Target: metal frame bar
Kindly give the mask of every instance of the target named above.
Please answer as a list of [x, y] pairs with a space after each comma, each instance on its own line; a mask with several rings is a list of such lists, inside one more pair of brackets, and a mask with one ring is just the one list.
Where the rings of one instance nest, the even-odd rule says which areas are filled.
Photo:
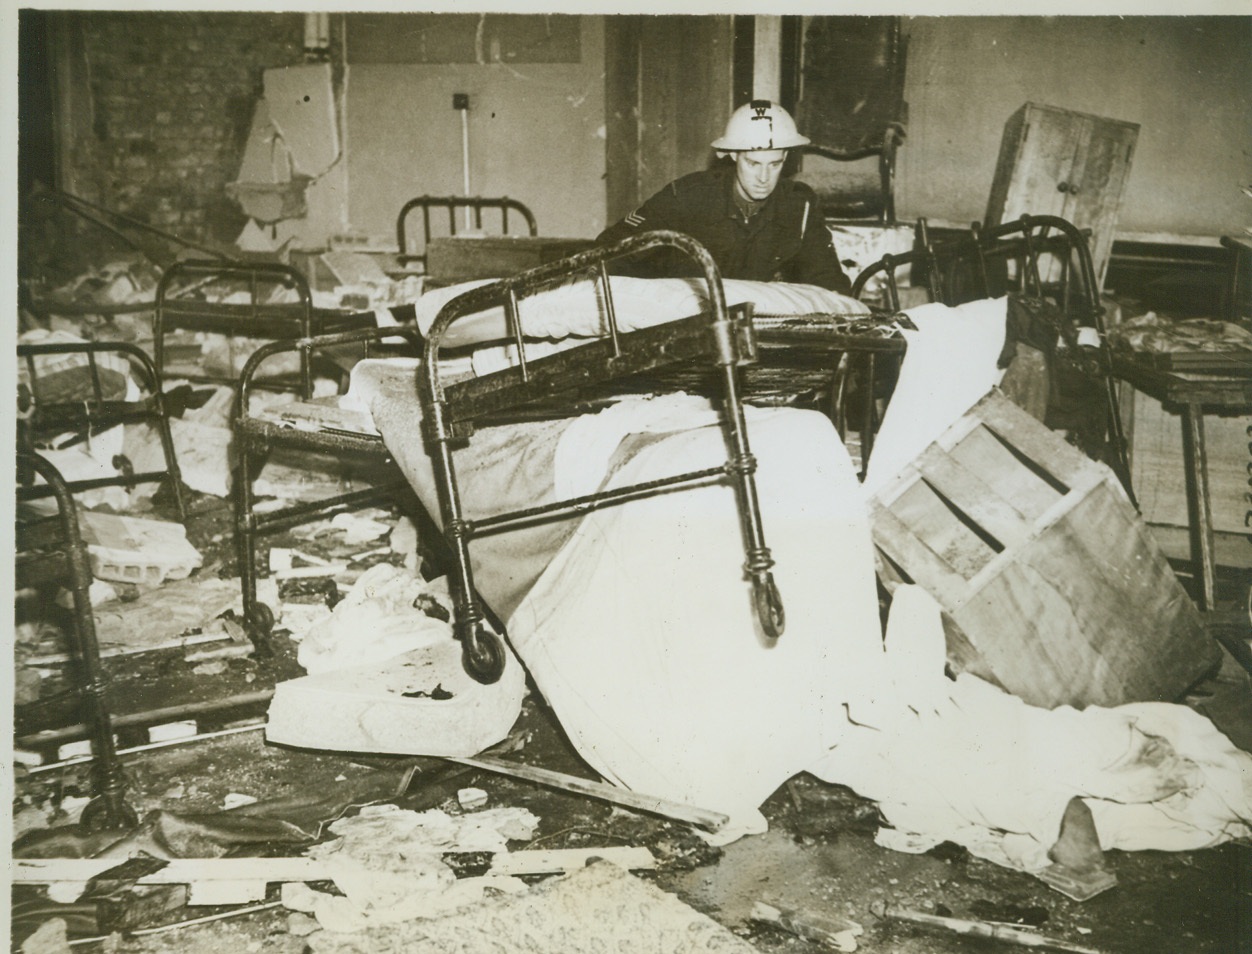
[[[531, 210], [520, 201], [504, 196], [499, 197], [422, 195], [408, 200], [402, 207], [397, 217], [396, 232], [399, 252], [397, 259], [402, 265], [412, 262], [426, 263], [426, 247], [432, 238], [431, 209], [445, 208], [448, 214], [449, 234], [454, 236], [458, 234], [456, 212], [462, 209], [474, 211], [474, 228], [482, 230], [482, 214], [484, 209], [498, 209], [501, 214], [501, 228], [504, 235], [509, 235], [510, 213], [516, 213], [525, 220], [529, 236], [538, 236], [537, 222]], [[422, 212], [423, 232], [424, 240], [421, 253], [409, 252], [407, 223], [410, 212], [419, 208]]]
[[238, 460], [234, 491], [235, 543], [240, 578], [244, 621], [249, 637], [260, 652], [268, 651], [267, 637], [274, 620], [272, 610], [257, 600], [257, 575], [254, 550], [259, 537], [340, 512], [358, 509], [386, 500], [407, 483], [399, 476], [395, 481], [310, 502], [297, 503], [281, 510], [263, 513], [256, 511], [253, 484], [265, 457], [274, 446], [290, 446], [335, 454], [354, 454], [390, 461], [390, 456], [380, 436], [326, 431], [293, 430], [251, 416], [248, 410], [257, 372], [266, 360], [279, 353], [298, 351], [304, 364], [310, 363], [313, 354], [327, 348], [360, 345], [366, 356], [386, 339], [403, 336], [416, 351], [419, 334], [415, 326], [366, 329], [270, 342], [258, 349], [246, 362], [237, 383], [232, 415], [232, 427]]
[[[121, 486], [129, 490], [139, 484], [168, 480], [180, 520], [186, 520], [186, 508], [161, 377], [153, 360], [138, 346], [123, 342], [57, 342], [53, 343], [18, 343], [17, 355], [27, 368], [30, 393], [28, 407], [23, 409], [19, 398], [19, 449], [33, 453], [38, 436], [65, 431], [78, 431], [87, 437], [118, 424], [133, 421], [148, 421], [155, 424], [162, 447], [166, 469], [135, 474], [126, 458], [121, 458], [121, 474], [114, 478], [83, 479], [65, 482], [71, 493], [104, 487]], [[92, 388], [92, 397], [80, 403], [45, 402], [40, 395], [40, 376], [37, 359], [51, 355], [67, 355], [81, 354], [86, 356]], [[134, 401], [105, 400], [97, 359], [100, 354], [118, 355], [143, 376], [142, 385], [151, 391], [149, 397]], [[54, 493], [50, 484], [28, 492], [33, 496], [47, 496]]]
[[[33, 532], [26, 538], [19, 527], [16, 544], [15, 579], [19, 587], [53, 580], [65, 584], [72, 594], [75, 625], [74, 634], [82, 678], [78, 691], [82, 698], [95, 761], [94, 784], [97, 793], [84, 810], [81, 823], [87, 830], [133, 827], [137, 822], [136, 814], [126, 801], [127, 783], [114, 741], [112, 719], [106, 703], [108, 678], [101, 661], [89, 592], [92, 577], [86, 545], [81, 535], [75, 504], [67, 483], [55, 466], [39, 455], [19, 452], [17, 500], [28, 500], [48, 494], [33, 492], [42, 489], [33, 483], [33, 474], [38, 474], [57, 503], [54, 532], [46, 536]], [[30, 561], [19, 558], [27, 546], [32, 547]], [[35, 547], [39, 552], [38, 558], [33, 557]], [[40, 530], [49, 525], [43, 520]]]
[[[757, 359], [749, 308], [732, 317], [727, 307], [719, 270], [709, 252], [691, 237], [678, 232], [656, 231], [633, 236], [608, 248], [596, 248], [468, 291], [444, 305], [428, 332], [419, 389], [427, 448], [433, 463], [444, 531], [451, 548], [455, 572], [449, 576], [454, 606], [454, 632], [463, 645], [463, 661], [469, 674], [484, 682], [494, 682], [503, 670], [504, 658], [496, 637], [482, 630], [483, 612], [475, 590], [468, 549], [471, 539], [488, 529], [535, 518], [576, 513], [655, 490], [717, 478], [732, 481], [745, 545], [745, 570], [752, 583], [757, 614], [765, 634], [776, 639], [784, 628], [783, 606], [772, 573], [773, 560], [764, 538], [755, 481], [756, 459], [751, 455], [736, 368]], [[521, 405], [552, 396], [552, 381], [570, 380], [563, 372], [576, 364], [573, 380], [605, 380], [637, 371], [641, 367], [698, 356], [712, 360], [720, 374], [723, 409], [722, 424], [729, 448], [723, 467], [559, 502], [548, 507], [498, 514], [474, 522], [464, 518], [450, 445], [468, 437], [475, 417], [501, 409], [491, 398], [493, 390], [509, 392], [508, 404]], [[708, 310], [699, 316], [624, 335], [618, 326], [606, 263], [660, 247], [671, 247], [697, 263], [707, 290]], [[524, 360], [526, 347], [518, 314], [519, 301], [579, 272], [595, 275], [606, 303], [607, 337], [587, 346], [532, 361]], [[458, 318], [504, 302], [512, 338], [520, 357], [519, 366], [481, 378], [466, 388], [444, 387], [440, 377], [440, 345], [446, 333]], [[687, 347], [670, 348], [684, 339]]]
[[[275, 263], [248, 263], [189, 260], [173, 264], [162, 276], [156, 290], [153, 355], [158, 374], [164, 374], [166, 360], [165, 339], [168, 330], [176, 328], [254, 338], [306, 339], [317, 335], [373, 326], [373, 313], [351, 314], [315, 309], [308, 281], [302, 272], [292, 266]], [[220, 281], [243, 281], [247, 286], [249, 301], [245, 304], [229, 304], [204, 301], [187, 297], [187, 293]], [[309, 353], [301, 352], [300, 375], [295, 390], [306, 400], [312, 396], [312, 365]], [[264, 289], [291, 288], [296, 292], [298, 302], [273, 304], [262, 302], [261, 296]]]

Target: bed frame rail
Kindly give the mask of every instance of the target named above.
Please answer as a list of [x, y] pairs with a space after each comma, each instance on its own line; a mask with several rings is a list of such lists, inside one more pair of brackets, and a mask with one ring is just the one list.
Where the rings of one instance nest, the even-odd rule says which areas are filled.
[[[728, 479], [734, 487], [745, 548], [745, 571], [752, 584], [755, 608], [763, 630], [771, 640], [781, 635], [785, 625], [782, 601], [772, 575], [773, 558], [765, 543], [755, 482], [756, 460], [751, 454], [736, 368], [757, 359], [749, 306], [728, 310], [718, 268], [708, 251], [691, 237], [673, 231], [655, 231], [633, 236], [613, 246], [593, 249], [469, 291], [445, 304], [428, 332], [419, 386], [425, 439], [433, 463], [444, 531], [452, 552], [454, 571], [449, 580], [454, 604], [454, 632], [462, 644], [465, 669], [484, 684], [497, 681], [506, 661], [499, 638], [485, 628], [470, 569], [468, 544], [477, 535], [541, 519], [572, 515], [672, 488]], [[546, 399], [559, 391], [694, 358], [708, 359], [720, 372], [723, 426], [728, 450], [726, 461], [719, 466], [524, 510], [502, 513], [474, 521], [464, 518], [452, 456], [452, 444], [469, 438], [475, 419], [504, 409]], [[621, 333], [615, 313], [608, 263], [661, 247], [673, 248], [698, 264], [707, 292], [707, 310], [700, 315], [639, 331]], [[518, 302], [578, 273], [592, 274], [600, 286], [607, 332], [603, 340], [528, 362]], [[440, 378], [440, 350], [443, 337], [456, 319], [503, 303], [519, 365], [474, 381], [445, 388]]]

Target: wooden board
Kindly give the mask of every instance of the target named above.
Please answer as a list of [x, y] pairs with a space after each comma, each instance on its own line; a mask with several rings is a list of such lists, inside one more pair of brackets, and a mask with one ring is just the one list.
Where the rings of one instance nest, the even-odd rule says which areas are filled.
[[944, 607], [950, 666], [991, 679], [1032, 704], [1047, 707], [1175, 699], [1217, 662], [1217, 646], [1206, 636], [1200, 616], [1110, 470], [1080, 454], [1061, 438], [994, 391], [925, 451], [871, 502], [873, 532], [885, 583], [917, 582]]
[[[1129, 428], [1132, 483], [1145, 520], [1149, 523], [1180, 527], [1190, 527], [1186, 494], [1186, 471], [1181, 414], [1167, 412], [1156, 399], [1136, 390], [1132, 397], [1133, 420]], [[1247, 466], [1252, 460], [1248, 445], [1252, 413], [1226, 415], [1206, 414], [1204, 421], [1206, 454], [1213, 528], [1216, 532], [1247, 533], [1243, 517], [1252, 506], [1243, 497], [1249, 489]]]
[[1190, 352], [1136, 353], [1136, 359], [1157, 370], [1215, 374], [1235, 374], [1252, 375], [1252, 352], [1244, 351], [1233, 352]]

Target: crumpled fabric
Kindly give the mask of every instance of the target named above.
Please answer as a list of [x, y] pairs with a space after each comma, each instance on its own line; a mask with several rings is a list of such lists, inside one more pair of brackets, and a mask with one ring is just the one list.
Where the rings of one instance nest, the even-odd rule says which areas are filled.
[[875, 440], [862, 487], [866, 497], [875, 495], [893, 475], [897, 474], [1001, 380], [1003, 372], [996, 366], [1004, 345], [1007, 297], [976, 301], [953, 307], [934, 302], [904, 311], [916, 329], [901, 329], [907, 345], [898, 381]]
[[[811, 410], [746, 408], [766, 544], [776, 560], [774, 574], [786, 615], [786, 631], [774, 642], [763, 636], [744, 572], [744, 542], [732, 488], [722, 481], [591, 511], [508, 621], [510, 639], [580, 755], [608, 780], [641, 793], [720, 812], [732, 818], [721, 840], [766, 829], [758, 807], [777, 787], [833, 745], [847, 726], [843, 705], [866, 662], [882, 652], [868, 520], [850, 459], [827, 417]], [[558, 466], [556, 486], [574, 490], [627, 485], [716, 465], [725, 459], [725, 437], [707, 403], [681, 394], [626, 403], [573, 424], [555, 458], [570, 461], [570, 471]]]
[[1051, 864], [1046, 854], [1056, 841], [1069, 799], [1081, 796], [1092, 812], [1102, 848], [1192, 850], [1252, 834], [1252, 755], [1237, 749], [1209, 720], [1183, 705], [1138, 702], [1110, 708], [1037, 708], [968, 673], [950, 681], [943, 673], [944, 640], [939, 608], [929, 593], [912, 585], [896, 588], [880, 672], [863, 671], [864, 694], [848, 706], [853, 725], [828, 755], [808, 769], [827, 782], [846, 785], [876, 803], [891, 827], [879, 831], [878, 843], [902, 851], [923, 852], [946, 840], [964, 846], [977, 856], [1017, 870], [1038, 871]]

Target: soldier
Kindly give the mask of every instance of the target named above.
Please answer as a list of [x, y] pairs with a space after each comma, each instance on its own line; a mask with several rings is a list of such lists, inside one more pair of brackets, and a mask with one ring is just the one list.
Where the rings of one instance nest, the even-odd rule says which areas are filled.
[[[711, 144], [720, 161], [712, 168], [674, 180], [635, 211], [600, 234], [598, 244], [610, 244], [642, 231], [673, 230], [689, 234], [709, 250], [724, 278], [812, 284], [847, 295], [852, 285], [841, 267], [814, 191], [807, 185], [782, 176], [789, 149], [807, 144], [810, 140], [799, 133], [789, 113], [769, 100], [754, 100], [733, 112], [722, 136]], [[671, 269], [653, 260], [649, 266], [631, 268], [633, 274], [664, 275]]]

